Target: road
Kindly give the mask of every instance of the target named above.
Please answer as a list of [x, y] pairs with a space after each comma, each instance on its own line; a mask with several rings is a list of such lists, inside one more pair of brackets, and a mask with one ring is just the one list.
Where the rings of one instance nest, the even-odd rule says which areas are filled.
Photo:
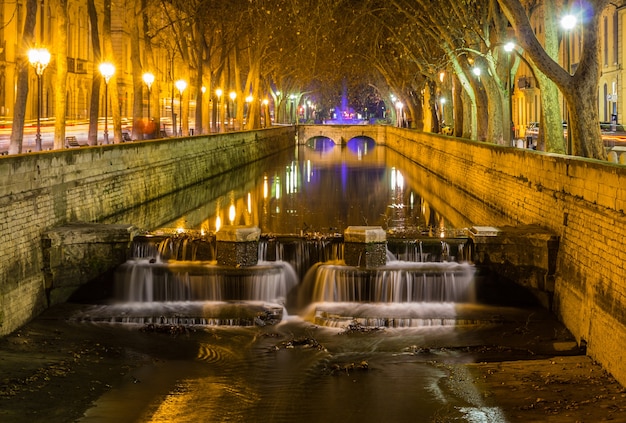
[[[79, 144], [87, 144], [88, 136], [88, 121], [74, 121], [66, 123], [66, 137], [74, 136]], [[23, 152], [35, 151], [37, 127], [35, 121], [30, 121], [25, 124], [22, 147]], [[51, 119], [50, 121], [42, 121], [41, 126], [42, 150], [49, 150], [53, 148], [54, 132], [54, 123]], [[10, 121], [0, 121], [0, 154], [5, 154], [9, 148], [12, 126]], [[104, 140], [104, 121], [102, 118], [99, 123], [98, 134], [98, 143], [102, 144]], [[113, 141], [113, 126], [111, 121], [107, 122], [109, 136], [109, 140]], [[125, 121], [122, 126], [122, 131], [131, 134], [131, 125]]]

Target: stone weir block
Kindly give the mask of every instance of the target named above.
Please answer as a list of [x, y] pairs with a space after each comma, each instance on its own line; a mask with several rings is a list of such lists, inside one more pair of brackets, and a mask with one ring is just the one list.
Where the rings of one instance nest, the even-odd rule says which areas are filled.
[[477, 266], [490, 271], [497, 276], [509, 279], [517, 284], [526, 288], [547, 308], [551, 308], [552, 298], [554, 292], [556, 264], [559, 243], [558, 236], [538, 226], [532, 225], [523, 225], [515, 227], [502, 227], [474, 226], [467, 231], [473, 243], [472, 260]]
[[346, 265], [365, 268], [374, 268], [386, 265], [386, 253], [387, 249], [386, 232], [379, 226], [349, 226], [344, 233], [344, 260]]
[[216, 258], [219, 265], [234, 267], [239, 267], [252, 266], [258, 264], [258, 247], [261, 231], [257, 226], [223, 226], [216, 234]]
[[[137, 229], [130, 225], [115, 225], [77, 222], [51, 229], [42, 234], [43, 260], [43, 270], [47, 299], [50, 306], [67, 301], [74, 293], [89, 282], [107, 279], [112, 279], [115, 269], [127, 260], [128, 249]], [[92, 292], [95, 297], [104, 293]], [[103, 284], [99, 284], [102, 290], [106, 290]]]

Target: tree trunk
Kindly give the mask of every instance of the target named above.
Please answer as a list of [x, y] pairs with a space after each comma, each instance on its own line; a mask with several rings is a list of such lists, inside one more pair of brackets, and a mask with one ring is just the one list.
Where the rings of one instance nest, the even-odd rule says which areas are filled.
[[[116, 74], [114, 73], [108, 83], [107, 95], [108, 111], [112, 115], [113, 137], [113, 143], [118, 143], [122, 141], [121, 130], [121, 116]], [[103, 36], [104, 54], [103, 56], [104, 60], [114, 63], [119, 63], [114, 58], [112, 45], [111, 22], [111, 0], [104, 0]], [[107, 124], [111, 123], [107, 119]], [[112, 140], [109, 138], [109, 144]]]
[[[534, 63], [531, 57], [529, 63], [540, 89], [541, 106], [540, 111], [540, 123], [537, 149], [553, 153], [566, 154], [566, 144], [563, 132], [561, 109], [559, 103], [559, 98], [558, 87], [544, 74], [540, 71]], [[559, 45], [555, 6], [553, 2], [544, 2], [543, 5], [544, 44], [544, 48], [546, 52], [553, 60], [558, 61]]]
[[587, 19], [583, 27], [583, 36], [584, 44], [580, 61], [574, 75], [570, 75], [568, 70], [562, 68], [546, 51], [536, 38], [524, 7], [519, 0], [498, 0], [502, 8], [515, 30], [518, 41], [539, 69], [558, 86], [567, 101], [570, 118], [569, 130], [572, 140], [572, 154], [605, 160], [606, 155], [601, 136], [599, 124], [598, 101], [598, 87], [600, 74], [599, 53], [599, 25], [601, 13], [608, 3], [608, 0], [591, 0], [587, 2], [586, 15]]
[[147, 0], [141, 0], [141, 4], [143, 27], [143, 35], [145, 40], [144, 49], [145, 56], [144, 59], [144, 64], [147, 68], [147, 70], [155, 75], [155, 80], [149, 91], [150, 113], [149, 119], [150, 119], [149, 127], [152, 132], [153, 137], [160, 138], [160, 91], [161, 89], [160, 84], [161, 78], [156, 73], [157, 68], [154, 62], [154, 54], [152, 48], [151, 38], [149, 36], [150, 30], [149, 18], [147, 10]]
[[56, 74], [56, 80], [54, 85], [55, 118], [54, 149], [63, 149], [65, 146], [65, 139], [67, 108], [67, 59], [68, 55], [67, 50], [67, 24], [68, 18], [67, 13], [68, 7], [67, 0], [56, 0], [57, 22], [58, 26], [55, 30]]
[[145, 70], [141, 63], [140, 34], [141, 5], [141, 0], [135, 0], [133, 4], [131, 17], [128, 24], [130, 29], [129, 33], [130, 37], [132, 82], [133, 88], [132, 114], [133, 120], [131, 138], [134, 140], [142, 140], [146, 134], [146, 129], [149, 128], [147, 120], [147, 115], [144, 120], [143, 104], [144, 96], [144, 89], [143, 74]]
[[452, 118], [447, 122], [452, 123], [455, 137], [461, 137], [465, 136], [463, 131], [465, 118], [464, 107], [464, 103], [462, 97], [463, 91], [460, 83], [455, 73], [454, 78], [452, 82], [452, 109], [449, 105], [448, 108], [453, 110]]
[[28, 78], [29, 72], [29, 65], [26, 50], [34, 44], [34, 31], [36, 22], [37, 8], [38, 3], [37, 0], [26, 0], [26, 13], [23, 32], [19, 49], [21, 53], [17, 55], [17, 61], [16, 65], [17, 71], [16, 99], [13, 114], [13, 121], [9, 149], [9, 154], [17, 154], [22, 153], [22, 149], [24, 126], [25, 114], [29, 90]]
[[102, 78], [97, 71], [98, 65], [102, 60], [99, 31], [98, 26], [98, 17], [95, 5], [94, 0], [88, 0], [87, 2], [89, 19], [92, 30], [90, 31], [92, 36], [91, 44], [94, 59], [93, 64], [94, 71], [92, 77], [92, 85], [89, 112], [88, 145], [97, 145], [98, 141], [98, 133], [100, 89]]

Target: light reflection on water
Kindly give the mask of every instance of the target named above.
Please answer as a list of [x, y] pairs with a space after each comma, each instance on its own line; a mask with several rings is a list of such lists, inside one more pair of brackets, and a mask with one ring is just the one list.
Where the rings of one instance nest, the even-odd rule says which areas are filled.
[[[161, 358], [135, 371], [124, 385], [116, 387], [101, 397], [80, 421], [85, 422], [109, 421], [124, 422], [346, 422], [436, 422], [441, 421], [506, 422], [498, 410], [483, 403], [482, 395], [474, 385], [473, 378], [461, 364], [476, 360], [470, 354], [456, 350], [454, 346], [478, 344], [484, 336], [494, 336], [494, 328], [487, 325], [469, 330], [448, 328], [429, 328], [348, 334], [338, 329], [316, 327], [293, 318], [273, 328], [232, 328], [204, 329], [172, 342], [169, 347], [162, 347]], [[322, 348], [299, 346], [285, 348], [287, 341], [306, 337], [317, 339]], [[144, 349], [150, 338], [141, 334]], [[197, 353], [193, 360], [189, 355], [194, 349]], [[367, 369], [361, 368], [359, 363], [367, 363]]]
[[[351, 148], [338, 146], [322, 150], [302, 146], [295, 149], [293, 154], [278, 161], [266, 162], [251, 179], [214, 198], [208, 198], [205, 204], [192, 210], [188, 210], [175, 219], [161, 223], [161, 227], [168, 228], [201, 230], [206, 233], [214, 232], [224, 225], [254, 225], [260, 227], [263, 233], [298, 234], [305, 232], [334, 233], [343, 233], [346, 227], [363, 225], [380, 226], [386, 229], [418, 228], [437, 236], [453, 228], [460, 228], [468, 224], [469, 220], [451, 223], [420, 196], [420, 187], [413, 183], [402, 166], [411, 165], [383, 146], [371, 146], [366, 149], [367, 154], [355, 153]], [[216, 183], [211, 179], [207, 184]]]
[[[80, 421], [153, 422], [438, 422], [443, 421], [506, 422], [498, 409], [483, 403], [483, 397], [462, 364], [478, 361], [481, 357], [463, 350], [467, 347], [498, 344], [503, 332], [512, 333], [536, 311], [447, 303], [402, 305], [316, 303], [313, 311], [357, 319], [362, 315], [385, 318], [390, 316], [422, 322], [437, 319], [451, 320], [452, 325], [346, 332], [346, 320], [335, 327], [322, 327], [295, 315], [274, 326], [197, 328], [183, 337], [173, 338], [164, 345], [155, 334], [135, 333], [128, 346], [151, 356], [152, 362], [134, 372], [124, 385], [114, 387], [94, 404]], [[344, 148], [325, 144], [323, 149], [300, 147], [277, 158], [264, 160], [159, 200], [147, 207], [116, 217], [147, 229], [176, 228], [214, 232], [220, 224], [258, 225], [264, 233], [342, 233], [348, 225], [379, 225], [388, 230], [415, 228], [436, 237], [473, 223], [465, 208], [480, 215], [482, 208], [449, 195], [425, 170], [383, 147], [368, 145]], [[289, 344], [300, 339], [314, 339], [318, 346]], [[137, 330], [137, 326], [128, 325], [114, 329], [121, 331]], [[476, 223], [501, 224], [497, 220]]]

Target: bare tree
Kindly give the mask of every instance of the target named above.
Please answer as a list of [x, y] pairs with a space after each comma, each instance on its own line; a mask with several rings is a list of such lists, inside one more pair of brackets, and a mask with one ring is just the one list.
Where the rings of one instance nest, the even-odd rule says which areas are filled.
[[587, 1], [589, 15], [583, 29], [583, 44], [582, 54], [576, 72], [572, 75], [550, 56], [537, 39], [531, 27], [527, 12], [519, 0], [498, 0], [515, 30], [518, 40], [537, 67], [541, 71], [556, 84], [567, 101], [570, 118], [569, 130], [572, 136], [572, 154], [591, 158], [606, 159], [606, 154], [601, 137], [597, 104], [600, 72], [599, 53], [599, 21], [601, 13], [608, 4], [608, 0], [591, 0]]
[[27, 48], [33, 44], [37, 10], [37, 0], [26, 0], [26, 13], [23, 31], [19, 51], [21, 52], [17, 57], [17, 76], [16, 99], [13, 114], [13, 122], [9, 150], [9, 154], [18, 154], [22, 152], [25, 113], [29, 89], [28, 82], [29, 66], [26, 54]]
[[68, 4], [67, 0], [56, 0], [56, 12], [58, 27], [55, 31], [55, 43], [56, 71], [54, 88], [55, 116], [54, 149], [64, 149], [67, 111], [67, 98], [66, 94], [67, 88], [67, 42]]

